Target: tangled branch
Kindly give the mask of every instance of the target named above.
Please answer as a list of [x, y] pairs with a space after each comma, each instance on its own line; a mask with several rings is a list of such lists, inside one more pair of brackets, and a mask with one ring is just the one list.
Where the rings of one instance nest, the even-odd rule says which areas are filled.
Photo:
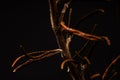
[[[60, 0], [48, 0], [49, 6], [50, 15], [51, 27], [55, 35], [58, 47], [57, 49], [41, 51], [37, 51], [28, 53], [26, 53], [23, 48], [23, 52], [24, 54], [15, 59], [13, 63], [12, 64], [13, 72], [15, 72], [22, 67], [36, 61], [39, 61], [45, 58], [47, 58], [59, 53], [61, 54], [61, 57], [63, 60], [61, 64], [61, 68], [63, 71], [66, 66], [67, 68], [67, 73], [71, 76], [72, 80], [92, 80], [98, 78], [103, 80], [107, 80], [105, 79], [109, 72], [111, 67], [120, 59], [120, 55], [115, 58], [109, 65], [106, 69], [103, 75], [99, 73], [93, 74], [91, 75], [89, 71], [89, 66], [92, 65], [90, 58], [91, 58], [91, 51], [94, 47], [94, 45], [96, 42], [105, 41], [107, 45], [111, 46], [110, 39], [106, 36], [101, 36], [95, 35], [93, 34], [94, 28], [93, 30], [90, 34], [88, 33], [83, 32], [83, 31], [72, 28], [69, 27], [71, 26], [70, 24], [71, 20], [72, 8], [69, 8], [70, 3], [71, 5], [72, 0], [68, 0], [67, 2], [63, 3], [62, 9], [57, 9], [59, 8], [58, 3], [59, 5]], [[78, 36], [88, 41], [83, 45], [83, 46], [77, 53], [72, 55], [72, 53], [70, 47], [71, 46], [70, 44], [74, 35], [77, 36]], [[76, 22], [75, 26], [79, 26], [77, 25], [81, 23], [81, 22], [85, 20], [90, 16], [96, 14], [96, 12], [100, 12], [104, 13], [104, 10], [102, 9], [97, 9], [93, 11], [84, 16]], [[83, 56], [82, 57], [80, 53], [83, 51], [85, 51], [85, 48], [89, 45], [90, 41], [94, 41], [93, 45], [90, 48], [90, 50], [87, 55]], [[17, 65], [21, 59], [24, 59], [27, 58], [29, 59], [27, 60], [21, 64]], [[116, 76], [118, 72], [114, 72], [112, 76], [108, 79], [110, 80], [115, 76]], [[68, 16], [65, 16], [67, 9], [69, 9], [69, 13]], [[66, 25], [64, 19], [65, 17], [68, 20]], [[60, 10], [62, 11], [57, 11]]]

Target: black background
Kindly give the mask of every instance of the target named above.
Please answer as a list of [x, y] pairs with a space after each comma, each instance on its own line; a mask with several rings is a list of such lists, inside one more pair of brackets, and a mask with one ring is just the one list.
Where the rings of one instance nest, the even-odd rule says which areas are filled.
[[[53, 31], [52, 32], [49, 16], [49, 9], [48, 2], [49, 1], [45, 0], [39, 2], [32, 0], [34, 1], [17, 1], [1, 2], [1, 11], [0, 9], [1, 15], [0, 14], [1, 20], [0, 25], [1, 23], [0, 32], [0, 80], [52, 80], [71, 80], [67, 73], [63, 71], [60, 69], [60, 65], [62, 61], [62, 59], [59, 54], [47, 59], [42, 60], [34, 63], [22, 68], [18, 72], [14, 73], [12, 71], [11, 65], [15, 58], [22, 54], [22, 53], [19, 48], [19, 45], [23, 45], [27, 52], [37, 51], [40, 50], [53, 49], [58, 48]], [[77, 19], [83, 16], [89, 12], [98, 8], [102, 8], [106, 10], [104, 15], [100, 14], [97, 14], [91, 17], [80, 24], [80, 25], [74, 28], [79, 29], [85, 32], [90, 32], [90, 30], [92, 30], [94, 24], [98, 24], [97, 29], [94, 34], [101, 35], [105, 35], [109, 37], [111, 41], [111, 46], [107, 46], [104, 42], [99, 44], [96, 47], [93, 54], [92, 59], [94, 64], [93, 69], [93, 73], [99, 72], [102, 73], [110, 62], [111, 61], [120, 53], [120, 49], [119, 44], [120, 46], [119, 40], [120, 42], [119, 33], [120, 35], [119, 26], [120, 12], [120, 8], [118, 7], [119, 3], [117, 0], [110, 1], [100, 0], [101, 1], [95, 0], [84, 0], [78, 1], [80, 0], [76, 0], [69, 6], [73, 8], [71, 24], [72, 27], [77, 20]], [[81, 38], [75, 37], [74, 37], [72, 42], [71, 45], [71, 51], [78, 50], [82, 43], [80, 42]]]

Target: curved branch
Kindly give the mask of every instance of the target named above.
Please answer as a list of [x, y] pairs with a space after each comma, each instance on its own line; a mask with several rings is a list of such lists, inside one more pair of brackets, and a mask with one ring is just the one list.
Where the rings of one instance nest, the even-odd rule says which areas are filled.
[[66, 63], [70, 62], [74, 62], [74, 60], [72, 59], [65, 59], [61, 64], [61, 69], [63, 70]]
[[104, 36], [98, 36], [86, 33], [83, 32], [72, 28], [67, 27], [64, 23], [65, 22], [62, 22], [60, 23], [63, 29], [68, 31], [73, 34], [84, 38], [89, 40], [98, 41], [105, 40], [108, 45], [110, 45], [110, 41], [108, 37]]

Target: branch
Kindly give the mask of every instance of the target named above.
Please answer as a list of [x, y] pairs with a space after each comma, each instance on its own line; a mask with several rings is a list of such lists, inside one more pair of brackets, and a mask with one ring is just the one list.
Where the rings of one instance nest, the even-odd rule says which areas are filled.
[[102, 80], [104, 80], [108, 73], [108, 72], [112, 66], [113, 65], [120, 59], [120, 55], [118, 55], [108, 66], [102, 76]]
[[[43, 51], [39, 51], [28, 53], [26, 54], [31, 57], [33, 57], [29, 59], [15, 68], [13, 71], [13, 72], [17, 72], [15, 71], [22, 67], [34, 61], [37, 61], [43, 59], [47, 57], [50, 57], [58, 53], [62, 52], [62, 49], [55, 49], [51, 50]], [[22, 55], [20, 56], [14, 60], [13, 64], [12, 65], [13, 68], [17, 62], [21, 59], [26, 57], [26, 55]], [[42, 53], [44, 54], [41, 54]]]
[[97, 74], [93, 74], [90, 78], [93, 80], [95, 78], [100, 77], [101, 79], [101, 74], [99, 73], [95, 73]]
[[105, 40], [108, 46], [109, 44], [110, 46], [110, 39], [109, 41], [108, 37], [104, 36], [98, 36], [90, 34], [85, 33], [81, 31], [79, 31], [75, 29], [70, 28], [65, 25], [64, 22], [61, 22], [61, 25], [63, 29], [68, 31], [73, 34], [84, 38], [90, 40], [97, 41], [101, 41]]

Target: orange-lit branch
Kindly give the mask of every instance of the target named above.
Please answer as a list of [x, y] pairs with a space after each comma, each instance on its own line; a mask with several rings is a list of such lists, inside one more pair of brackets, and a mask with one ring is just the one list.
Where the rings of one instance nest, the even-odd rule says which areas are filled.
[[59, 23], [61, 24], [61, 26], [63, 29], [68, 31], [73, 34], [84, 38], [90, 40], [98, 41], [105, 40], [108, 45], [110, 45], [110, 39], [109, 41], [108, 37], [104, 36], [98, 36], [86, 33], [83, 32], [72, 28], [67, 27], [64, 23], [64, 22]]

